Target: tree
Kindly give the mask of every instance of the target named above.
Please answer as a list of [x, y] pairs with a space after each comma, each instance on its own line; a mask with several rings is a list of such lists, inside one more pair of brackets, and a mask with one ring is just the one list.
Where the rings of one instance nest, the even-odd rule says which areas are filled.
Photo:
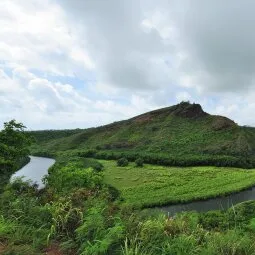
[[139, 158], [135, 161], [136, 167], [143, 167], [144, 162], [142, 158]]
[[127, 159], [125, 158], [121, 158], [117, 160], [117, 166], [123, 167], [128, 166], [128, 162], [129, 163]]
[[0, 133], [0, 163], [5, 163], [14, 167], [17, 163], [18, 161], [27, 156], [28, 156], [29, 152], [29, 145], [30, 145], [32, 141], [31, 139], [25, 131], [25, 126], [21, 123], [16, 122], [15, 120], [11, 120], [11, 121], [4, 123], [4, 128]]

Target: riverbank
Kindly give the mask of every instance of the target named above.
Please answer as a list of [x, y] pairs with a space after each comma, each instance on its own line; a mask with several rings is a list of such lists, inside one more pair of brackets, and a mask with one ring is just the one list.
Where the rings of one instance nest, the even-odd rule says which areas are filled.
[[9, 167], [7, 164], [5, 168], [3, 163], [2, 166], [1, 164], [2, 168], [0, 172], [0, 193], [1, 193], [4, 187], [9, 181], [12, 175], [20, 169], [26, 165], [30, 162], [30, 158], [29, 155], [18, 160], [15, 164], [11, 164]]
[[[136, 167], [132, 161], [127, 167], [118, 167], [115, 160], [98, 160], [104, 167], [104, 182], [114, 187], [120, 191], [123, 199], [122, 203], [137, 208], [149, 208], [162, 207], [163, 211], [168, 209], [166, 208], [177, 207], [173, 210], [176, 212], [190, 210], [187, 208], [196, 209], [191, 203], [197, 203], [201, 202], [201, 207], [206, 200], [217, 200], [221, 206], [208, 206], [209, 210], [213, 210], [231, 207], [233, 202], [238, 203], [245, 201], [245, 198], [237, 197], [236, 202], [229, 195], [234, 196], [242, 191], [246, 191], [255, 186], [255, 170], [247, 170], [235, 168], [217, 167], [169, 167], [145, 164], [142, 168]], [[67, 162], [69, 157], [72, 160], [73, 156], [68, 157], [61, 155], [55, 157], [58, 162]], [[42, 160], [47, 156], [52, 156], [47, 160], [53, 160], [53, 155], [43, 155]], [[95, 162], [97, 161], [93, 159], [87, 159]], [[244, 196], [250, 198], [250, 194]], [[230, 204], [224, 207], [223, 204]], [[32, 180], [36, 178], [34, 175]]]

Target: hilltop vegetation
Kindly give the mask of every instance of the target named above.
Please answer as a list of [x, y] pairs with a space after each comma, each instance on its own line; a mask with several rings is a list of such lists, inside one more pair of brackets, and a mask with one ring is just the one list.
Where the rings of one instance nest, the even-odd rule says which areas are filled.
[[31, 133], [37, 138], [37, 145], [33, 147], [33, 152], [36, 153], [42, 152], [50, 154], [62, 151], [74, 151], [86, 154], [86, 151], [90, 151], [91, 156], [104, 159], [117, 159], [125, 155], [130, 160], [135, 160], [140, 156], [145, 162], [154, 164], [183, 166], [190, 165], [206, 165], [233, 166], [247, 168], [255, 167], [255, 128], [240, 127], [233, 121], [225, 117], [211, 115], [204, 112], [200, 105], [183, 102], [180, 104], [146, 113], [130, 119], [95, 128], [80, 130], [52, 131], [36, 131]]

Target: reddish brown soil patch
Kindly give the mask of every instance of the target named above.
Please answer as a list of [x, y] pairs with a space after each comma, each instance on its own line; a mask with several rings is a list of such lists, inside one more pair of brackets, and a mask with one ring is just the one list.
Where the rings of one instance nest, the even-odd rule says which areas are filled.
[[225, 117], [221, 116], [215, 116], [215, 119], [213, 123], [212, 122], [212, 126], [213, 130], [217, 131], [225, 129], [231, 128], [238, 125], [233, 121]]
[[59, 246], [57, 245], [53, 245], [49, 247], [45, 250], [45, 255], [63, 255], [63, 254], [60, 250]]
[[138, 117], [137, 117], [133, 120], [138, 123], [148, 122], [148, 121], [152, 120], [152, 116], [149, 116], [147, 113], [146, 115], [142, 115]]
[[2, 254], [5, 250], [6, 248], [4, 244], [0, 243], [0, 254]]

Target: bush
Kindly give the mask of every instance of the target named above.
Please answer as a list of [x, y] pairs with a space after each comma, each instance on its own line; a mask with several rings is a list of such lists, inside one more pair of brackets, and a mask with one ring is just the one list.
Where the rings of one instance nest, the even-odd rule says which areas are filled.
[[77, 163], [70, 163], [63, 167], [56, 164], [50, 171], [46, 179], [46, 184], [50, 187], [54, 188], [55, 191], [59, 193], [68, 193], [73, 190], [81, 188], [86, 188], [91, 189], [101, 187], [103, 182], [103, 178], [101, 173], [97, 172], [92, 168], [86, 168], [82, 167]]
[[246, 233], [242, 233], [242, 231], [238, 230], [229, 230], [226, 232], [219, 233], [217, 232], [212, 232], [206, 236], [205, 240], [206, 244], [201, 250], [201, 254], [217, 254], [221, 255], [230, 254], [236, 255], [247, 254], [254, 254], [254, 249], [253, 244], [254, 242], [250, 236]]
[[136, 167], [143, 167], [144, 162], [142, 158], [139, 158], [135, 161]]
[[96, 172], [101, 172], [103, 169], [103, 165], [98, 161], [94, 159], [90, 158], [87, 158], [83, 159], [83, 167], [86, 168], [92, 167]]
[[126, 158], [121, 158], [117, 160], [117, 166], [123, 167], [127, 166], [129, 162], [128, 161]]
[[111, 202], [112, 201], [113, 201], [120, 197], [120, 191], [111, 185], [108, 185], [108, 190]]
[[217, 230], [223, 230], [227, 228], [228, 227], [227, 222], [228, 224], [227, 218], [225, 213], [220, 211], [210, 211], [208, 212], [199, 214], [199, 224], [203, 226], [202, 227], [208, 230], [216, 229]]

